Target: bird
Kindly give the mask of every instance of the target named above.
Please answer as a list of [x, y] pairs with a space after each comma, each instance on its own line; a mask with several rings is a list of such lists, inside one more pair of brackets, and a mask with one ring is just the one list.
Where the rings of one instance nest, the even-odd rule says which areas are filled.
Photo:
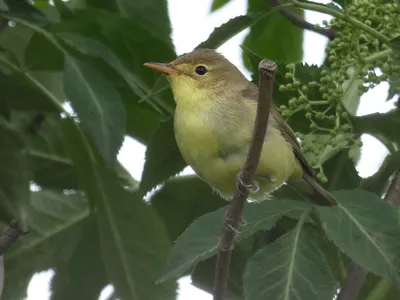
[[[195, 173], [216, 191], [226, 200], [231, 200], [236, 188], [236, 176], [244, 166], [253, 133], [257, 108], [258, 86], [248, 80], [239, 69], [220, 53], [213, 49], [197, 49], [179, 56], [170, 63], [147, 62], [145, 66], [165, 74], [171, 87], [176, 106], [174, 114], [174, 132], [177, 145], [186, 163], [191, 166]], [[313, 204], [325, 206], [337, 206], [336, 199], [316, 181], [315, 170], [310, 166], [301, 150], [300, 145], [293, 131], [271, 102], [269, 121], [258, 166], [255, 175], [255, 181], [249, 197], [250, 200], [259, 201], [270, 199], [270, 195], [285, 183]]]

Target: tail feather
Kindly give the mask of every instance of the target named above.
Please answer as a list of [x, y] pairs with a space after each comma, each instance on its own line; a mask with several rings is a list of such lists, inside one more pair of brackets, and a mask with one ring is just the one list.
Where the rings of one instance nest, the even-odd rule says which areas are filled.
[[293, 179], [288, 182], [288, 185], [298, 193], [304, 197], [305, 197], [311, 202], [318, 205], [327, 206], [336, 206], [337, 202], [335, 198], [325, 189], [316, 181], [316, 179], [309, 175], [304, 172], [303, 176], [301, 178]]

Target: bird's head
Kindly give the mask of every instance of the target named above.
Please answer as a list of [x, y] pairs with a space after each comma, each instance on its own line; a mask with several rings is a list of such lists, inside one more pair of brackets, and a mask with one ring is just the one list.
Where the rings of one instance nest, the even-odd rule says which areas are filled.
[[239, 85], [247, 83], [247, 81], [243, 74], [231, 63], [225, 57], [214, 50], [208, 49], [198, 49], [180, 56], [170, 63], [145, 63], [145, 66], [166, 74], [171, 86], [176, 101], [179, 105], [179, 102], [196, 101], [200, 98], [218, 99], [219, 93], [229, 93], [234, 91]]

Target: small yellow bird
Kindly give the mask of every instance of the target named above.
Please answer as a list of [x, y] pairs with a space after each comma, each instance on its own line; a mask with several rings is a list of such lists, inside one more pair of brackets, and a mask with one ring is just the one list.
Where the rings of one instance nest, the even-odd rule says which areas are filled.
[[[236, 188], [236, 175], [243, 168], [251, 140], [254, 127], [257, 107], [258, 87], [246, 79], [242, 73], [223, 56], [214, 50], [208, 49], [198, 49], [180, 56], [170, 63], [146, 63], [145, 66], [166, 74], [171, 86], [176, 104], [174, 119], [174, 128], [177, 144], [185, 161], [192, 167], [195, 172], [224, 198], [230, 200]], [[272, 104], [269, 121], [258, 168], [256, 172], [256, 181], [257, 191], [251, 194], [250, 198], [256, 200], [268, 199], [268, 194], [278, 188], [285, 182], [299, 193], [315, 204], [333, 206], [337, 204], [333, 196], [315, 181], [315, 171], [307, 162], [301, 151], [299, 144], [292, 130]]]

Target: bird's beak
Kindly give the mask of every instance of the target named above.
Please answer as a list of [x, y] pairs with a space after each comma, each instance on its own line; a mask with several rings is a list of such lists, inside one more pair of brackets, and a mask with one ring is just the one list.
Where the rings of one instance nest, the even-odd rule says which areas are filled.
[[144, 66], [145, 66], [158, 71], [166, 74], [167, 75], [176, 75], [180, 73], [179, 71], [170, 64], [160, 63], [152, 62], [148, 62], [150, 63], [145, 63]]

